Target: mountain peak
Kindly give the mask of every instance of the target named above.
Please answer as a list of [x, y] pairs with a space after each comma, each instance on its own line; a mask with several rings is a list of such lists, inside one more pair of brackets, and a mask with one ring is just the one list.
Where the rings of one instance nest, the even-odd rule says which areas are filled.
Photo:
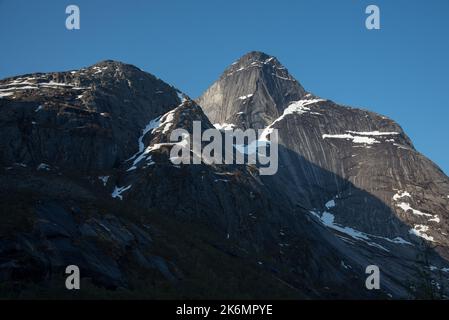
[[197, 101], [213, 123], [233, 123], [240, 127], [263, 128], [274, 119], [280, 116], [290, 102], [299, 100], [305, 96], [306, 92], [302, 86], [290, 75], [288, 71], [275, 57], [259, 51], [251, 51], [229, 66], [220, 77]]
[[237, 72], [257, 70], [262, 75], [268, 77], [276, 76], [281, 77], [285, 80], [293, 81], [296, 82], [296, 80], [289, 74], [287, 70], [279, 61], [276, 57], [267, 54], [263, 52], [257, 51], [251, 51], [240, 58], [229, 66], [223, 73], [222, 77], [230, 76]]
[[128, 64], [120, 61], [114, 60], [103, 60], [94, 64], [84, 68], [84, 69], [89, 70], [101, 70], [120, 71], [125, 71], [143, 73], [143, 71], [139, 68], [131, 64]]
[[275, 57], [260, 51], [252, 51], [243, 55], [237, 62], [241, 62], [242, 63], [250, 61], [251, 62], [255, 61], [262, 62], [275, 59]]

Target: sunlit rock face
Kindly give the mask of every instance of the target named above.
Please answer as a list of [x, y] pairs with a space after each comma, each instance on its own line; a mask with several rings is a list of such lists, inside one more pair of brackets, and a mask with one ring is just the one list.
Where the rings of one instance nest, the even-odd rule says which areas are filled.
[[104, 61], [90, 67], [72, 71], [55, 73], [37, 73], [0, 80], [0, 94], [4, 96], [0, 101], [2, 111], [0, 117], [2, 139], [0, 143], [2, 151], [0, 161], [7, 163], [17, 162], [35, 166], [46, 163], [69, 169], [81, 169], [85, 171], [110, 169], [125, 160], [127, 155], [135, 149], [136, 145], [129, 143], [140, 135], [141, 128], [148, 120], [168, 110], [180, 102], [175, 89], [153, 76], [133, 66], [113, 61]]

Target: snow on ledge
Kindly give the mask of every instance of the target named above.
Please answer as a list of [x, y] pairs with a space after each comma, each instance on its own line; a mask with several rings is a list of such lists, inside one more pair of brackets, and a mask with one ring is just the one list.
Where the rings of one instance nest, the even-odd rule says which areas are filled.
[[[432, 218], [427, 221], [429, 221], [433, 222], [440, 223], [440, 219], [438, 215], [435, 214], [435, 215], [423, 212], [419, 210], [412, 208], [410, 204], [406, 202], [402, 202], [396, 203], [396, 206], [400, 208], [405, 212], [411, 211], [413, 215], [428, 217]], [[400, 190], [393, 196], [393, 200], [396, 201], [405, 197], [407, 197], [411, 198], [411, 196], [409, 192]]]
[[[315, 112], [309, 112], [312, 110], [306, 106], [325, 101], [327, 100], [321, 99], [301, 99], [303, 100], [294, 101], [290, 103], [288, 107], [284, 110], [282, 115], [275, 120], [268, 126], [266, 127], [260, 135], [259, 140], [263, 141], [267, 141], [267, 137], [273, 130], [273, 125], [282, 120], [286, 116], [292, 114], [296, 114], [301, 115], [306, 113], [315, 114], [320, 114]], [[309, 96], [310, 98], [310, 93], [305, 97]]]
[[390, 251], [381, 245], [375, 242], [373, 242], [371, 238], [375, 238], [380, 239], [387, 241], [391, 243], [405, 245], [414, 245], [400, 237], [396, 237], [392, 239], [385, 237], [368, 234], [358, 230], [346, 226], [342, 226], [334, 222], [335, 216], [331, 213], [326, 211], [322, 212], [312, 211], [308, 211], [318, 219], [320, 223], [329, 228], [335, 230], [339, 232], [347, 235], [356, 240], [361, 241], [367, 244], [367, 245], [375, 247], [388, 252]]
[[[399, 135], [399, 132], [390, 132], [370, 131], [360, 132], [356, 131], [346, 130], [346, 133], [342, 134], [323, 134], [322, 137], [324, 139], [328, 138], [333, 139], [339, 139], [352, 140], [353, 143], [364, 144], [371, 144], [369, 145], [382, 142], [372, 137], [379, 137], [395, 135]], [[384, 142], [394, 142], [394, 139], [389, 139]]]
[[409, 233], [422, 238], [428, 241], [435, 242], [434, 238], [433, 237], [426, 234], [425, 231], [426, 233], [429, 229], [429, 227], [424, 225], [414, 225], [414, 228], [409, 230]]
[[379, 141], [373, 138], [368, 137], [364, 136], [356, 136], [346, 133], [348, 134], [323, 134], [322, 137], [324, 139], [339, 139], [352, 140], [353, 143], [364, 144], [369, 144], [371, 145], [375, 143], [380, 143]]
[[398, 135], [401, 133], [397, 132], [382, 132], [378, 131], [362, 132], [352, 131], [348, 130], [346, 132], [358, 135], [369, 136], [377, 136], [394, 135]]
[[404, 197], [408, 197], [411, 198], [411, 196], [409, 192], [405, 191], [403, 191], [399, 190], [393, 197], [393, 200], [397, 201], [398, 200]]
[[254, 95], [253, 94], [250, 94], [246, 95], [238, 97], [239, 100], [245, 100], [250, 98]]

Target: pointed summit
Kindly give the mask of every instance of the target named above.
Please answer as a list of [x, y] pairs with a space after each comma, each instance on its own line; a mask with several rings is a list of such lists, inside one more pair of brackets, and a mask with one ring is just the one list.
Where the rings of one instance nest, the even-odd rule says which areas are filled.
[[286, 68], [274, 57], [262, 52], [253, 51], [246, 54], [227, 68], [217, 81], [197, 100], [213, 123], [233, 123], [242, 128], [263, 128], [273, 120], [280, 116], [291, 101], [300, 100], [306, 93], [303, 87], [291, 76]]
[[269, 75], [279, 76], [292, 81], [297, 81], [289, 75], [287, 69], [274, 57], [262, 52], [257, 51], [253, 51], [248, 53], [243, 56], [238, 60], [230, 65], [225, 71], [222, 76], [223, 77], [230, 76], [238, 72], [256, 70], [261, 73], [266, 73], [267, 77]]

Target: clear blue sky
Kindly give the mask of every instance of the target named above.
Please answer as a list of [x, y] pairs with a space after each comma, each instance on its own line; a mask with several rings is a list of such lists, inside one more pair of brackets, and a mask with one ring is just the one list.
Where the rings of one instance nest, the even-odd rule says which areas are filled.
[[[449, 0], [371, 0], [271, 0], [228, 0], [224, 1], [192, 0], [104, 1], [100, 0], [44, 1], [0, 0], [0, 78], [38, 71], [58, 71], [83, 67], [105, 59], [113, 59], [133, 64], [176, 86], [193, 97], [200, 95], [221, 73], [225, 67], [248, 51], [259, 50], [276, 56], [309, 91], [337, 102], [365, 108], [388, 116], [399, 122], [412, 139], [417, 149], [433, 160], [448, 174], [449, 170]], [[368, 4], [377, 4], [381, 10], [381, 31], [369, 31], [365, 29], [365, 9]], [[77, 31], [65, 30], [65, 7], [70, 4], [79, 5], [81, 13], [81, 29]]]

